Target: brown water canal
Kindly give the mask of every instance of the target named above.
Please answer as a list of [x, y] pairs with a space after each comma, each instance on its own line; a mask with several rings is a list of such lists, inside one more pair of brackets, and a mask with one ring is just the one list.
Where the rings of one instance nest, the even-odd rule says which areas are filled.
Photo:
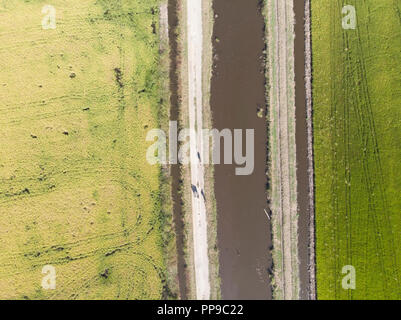
[[271, 287], [269, 281], [269, 271], [271, 267], [271, 257], [270, 250], [271, 242], [270, 223], [264, 212], [267, 207], [267, 178], [266, 174], [267, 144], [267, 125], [265, 117], [260, 118], [257, 114], [258, 108], [266, 106], [264, 67], [264, 20], [258, 0], [215, 0], [213, 6], [216, 17], [214, 28], [214, 48], [215, 60], [211, 91], [211, 102], [214, 128], [221, 130], [225, 128], [234, 129], [255, 129], [255, 167], [252, 175], [246, 176], [235, 176], [235, 165], [215, 165], [215, 193], [217, 205], [218, 225], [218, 243], [220, 254], [220, 268], [222, 299], [271, 299]]

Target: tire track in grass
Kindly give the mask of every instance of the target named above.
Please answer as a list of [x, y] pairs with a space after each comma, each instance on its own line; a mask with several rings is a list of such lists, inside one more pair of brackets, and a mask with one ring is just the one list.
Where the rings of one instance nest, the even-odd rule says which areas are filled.
[[[365, 96], [367, 111], [367, 116], [374, 149], [373, 155], [376, 165], [374, 172], [377, 172], [379, 177], [378, 185], [380, 192], [382, 207], [382, 214], [385, 219], [383, 228], [389, 236], [389, 244], [392, 258], [392, 273], [396, 276], [398, 288], [399, 286], [399, 282], [395, 247], [393, 233], [389, 214], [389, 210], [386, 197], [385, 186], [380, 153], [376, 130], [376, 126], [374, 118], [367, 76], [366, 67], [365, 50], [364, 52], [359, 24], [358, 22], [357, 26], [358, 46], [359, 56], [361, 57], [360, 64], [361, 69], [360, 72]], [[368, 5], [368, 1], [364, 0], [363, 4], [369, 9]], [[386, 272], [386, 286], [387, 288], [388, 276]], [[380, 231], [380, 238], [382, 238], [383, 233]], [[377, 220], [378, 226], [380, 226], [380, 220]], [[383, 264], [385, 255], [382, 254]], [[369, 32], [369, 27], [367, 24], [367, 32]], [[356, 2], [354, 6], [358, 7]], [[382, 240], [385, 246], [385, 241], [381, 239]], [[375, 213], [374, 218], [377, 218]], [[381, 213], [376, 211], [379, 215]]]
[[[342, 47], [341, 45], [342, 67], [342, 80], [344, 92], [342, 114], [342, 142], [343, 152], [344, 152], [342, 161], [343, 165], [344, 180], [342, 184], [344, 187], [345, 206], [344, 210], [345, 218], [346, 244], [346, 255], [345, 259], [348, 264], [352, 265], [350, 238], [350, 229], [351, 207], [350, 173], [350, 161], [349, 157], [350, 153], [349, 147], [350, 139], [349, 141], [350, 131], [350, 95], [349, 84], [350, 66], [348, 62], [349, 55], [348, 52], [344, 55], [344, 48], [348, 48], [348, 39], [345, 33], [341, 31]], [[341, 6], [339, 4], [338, 11], [345, 4], [342, 1]], [[350, 292], [348, 291], [348, 298], [350, 298]]]
[[[159, 210], [152, 204], [157, 195], [149, 195], [144, 183], [132, 179], [129, 172], [134, 167], [142, 167], [137, 158], [126, 158], [127, 154], [132, 151], [132, 144], [131, 139], [142, 135], [141, 121], [138, 125], [139, 129], [136, 128], [136, 122], [139, 117], [130, 112], [123, 124], [129, 131], [118, 130], [114, 127], [119, 124], [115, 119], [117, 114], [115, 101], [119, 98], [114, 92], [117, 91], [109, 76], [114, 67], [118, 67], [118, 49], [114, 50], [119, 44], [118, 24], [122, 24], [121, 29], [126, 40], [123, 44], [127, 55], [121, 59], [128, 67], [125, 77], [129, 86], [126, 87], [127, 98], [126, 103], [130, 104], [135, 98], [135, 91], [131, 94], [131, 79], [130, 66], [135, 68], [136, 60], [129, 59], [135, 55], [137, 48], [139, 54], [144, 53], [148, 55], [137, 68], [137, 75], [145, 77], [149, 60], [153, 63], [155, 59], [148, 57], [153, 55], [153, 49], [149, 48], [142, 50], [142, 45], [146, 46], [145, 41], [139, 44], [134, 41], [142, 35], [138, 34], [134, 35], [129, 30], [132, 26], [127, 24], [127, 20], [122, 21], [116, 16], [116, 25], [110, 25], [114, 22], [106, 22], [95, 26], [79, 24], [80, 19], [88, 19], [85, 15], [69, 21], [58, 21], [58, 27], [65, 30], [64, 43], [52, 37], [50, 31], [47, 39], [52, 43], [47, 45], [43, 54], [38, 54], [39, 50], [34, 42], [29, 47], [35, 51], [26, 51], [27, 59], [23, 60], [21, 54], [23, 46], [28, 46], [30, 42], [19, 44], [17, 50], [17, 60], [11, 59], [11, 67], [6, 66], [5, 75], [10, 72], [11, 77], [9, 82], [6, 75], [3, 82], [8, 84], [7, 90], [17, 89], [4, 96], [6, 103], [10, 103], [14, 110], [6, 110], [2, 121], [10, 124], [10, 119], [24, 128], [31, 128], [36, 130], [41, 124], [46, 125], [48, 121], [40, 123], [34, 120], [38, 115], [37, 111], [41, 113], [39, 117], [53, 117], [52, 111], [59, 109], [63, 114], [58, 113], [59, 118], [54, 121], [57, 125], [64, 123], [71, 124], [71, 127], [76, 126], [79, 135], [70, 134], [71, 140], [66, 141], [64, 136], [52, 136], [48, 133], [44, 134], [39, 133], [35, 144], [30, 150], [29, 145], [33, 144], [28, 135], [28, 142], [24, 136], [24, 132], [19, 132], [20, 128], [14, 125], [6, 125], [5, 131], [21, 133], [10, 145], [16, 149], [15, 155], [3, 157], [7, 160], [3, 172], [5, 177], [14, 172], [17, 177], [14, 181], [2, 180], [6, 185], [0, 190], [12, 195], [13, 203], [0, 203], [4, 212], [9, 212], [8, 216], [11, 220], [2, 224], [6, 229], [2, 233], [6, 246], [5, 250], [6, 255], [17, 253], [18, 259], [11, 259], [14, 265], [14, 270], [21, 270], [25, 271], [16, 277], [7, 277], [0, 282], [4, 285], [3, 296], [15, 297], [22, 290], [36, 296], [42, 296], [34, 291], [35, 287], [39, 286], [40, 282], [30, 283], [31, 278], [40, 273], [40, 263], [46, 261], [60, 263], [57, 267], [61, 277], [73, 277], [72, 273], [76, 272], [78, 274], [85, 273], [88, 269], [92, 269], [85, 278], [89, 279], [92, 274], [96, 275], [96, 266], [104, 266], [102, 257], [112, 251], [121, 249], [117, 246], [126, 244], [128, 237], [134, 250], [145, 251], [153, 256], [158, 264], [162, 265], [158, 234], [159, 228], [154, 212]], [[55, 76], [59, 77], [48, 87], [47, 78], [49, 74], [54, 75], [53, 68], [60, 58], [50, 59], [47, 55], [60, 50], [67, 56], [63, 64], [74, 61], [74, 70], [79, 72], [79, 68], [94, 77], [87, 81], [78, 74], [74, 84], [67, 84], [66, 88], [62, 82], [69, 81], [68, 74], [64, 74], [64, 68]], [[98, 196], [102, 197], [111, 194], [110, 202], [114, 202], [111, 206], [119, 211], [111, 218], [106, 219], [104, 210], [108, 209], [109, 201], [105, 201], [93, 211], [91, 216], [81, 216], [79, 201], [88, 198], [92, 199], [97, 197], [92, 193], [94, 185], [99, 186], [99, 180], [107, 186]], [[23, 98], [31, 98], [38, 99], [37, 90], [34, 83], [27, 86], [25, 96], [18, 97], [19, 79], [11, 73], [15, 66], [19, 68], [17, 74], [22, 74], [23, 79], [29, 80], [31, 75], [33, 80], [44, 81], [44, 87], [39, 96], [43, 95], [48, 103], [43, 103], [43, 110], [36, 107], [42, 103], [36, 104], [31, 102], [23, 103], [19, 101]], [[40, 256], [35, 256], [43, 245], [66, 243], [76, 240], [75, 236], [79, 238], [85, 238], [89, 236], [98, 236], [89, 242], [81, 242], [82, 248], [77, 246], [65, 253], [50, 251], [46, 253], [41, 252]], [[52, 95], [57, 96], [57, 89], [68, 93], [69, 99], [72, 104], [71, 109], [75, 109], [77, 103], [92, 104], [91, 117], [86, 124], [86, 117], [79, 115], [80, 109], [75, 113], [65, 110], [66, 97], [51, 99]], [[47, 184], [41, 180], [35, 185], [36, 178], [44, 178], [35, 164], [42, 164], [43, 160], [48, 165], [53, 165], [61, 169], [56, 170], [52, 168], [46, 175], [51, 183], [57, 182], [56, 193], [53, 189], [45, 193], [43, 191]], [[94, 284], [83, 284], [82, 288], [84, 292], [78, 296], [88, 294], [95, 297], [98, 293], [105, 294], [110, 293], [114, 296], [114, 292], [109, 290], [115, 288], [113, 283], [103, 289], [102, 282]], [[139, 279], [135, 280], [139, 285], [140, 295], [146, 292], [150, 294], [157, 295], [161, 286], [154, 272], [144, 262], [143, 269], [150, 270], [150, 274], [155, 280], [151, 290], [146, 288], [146, 277], [142, 283]], [[122, 144], [126, 143], [126, 146], [119, 146], [120, 140], [116, 151], [110, 150], [109, 137], [117, 133], [124, 133]], [[152, 186], [149, 192], [156, 188], [157, 182], [155, 171], [148, 171], [145, 167], [146, 173], [142, 178]], [[136, 210], [144, 212], [142, 226], [135, 227], [135, 234], [128, 235], [136, 220]], [[149, 30], [149, 19], [139, 19], [139, 23], [143, 25], [143, 36], [150, 35], [144, 39], [153, 39], [154, 37]], [[97, 14], [102, 9], [91, 1], [85, 1], [84, 10], [88, 10], [88, 17], [94, 10]], [[153, 101], [153, 96], [143, 97], [143, 109], [147, 107], [156, 108], [157, 104], [156, 97]], [[124, 208], [129, 219], [124, 231], [120, 225], [119, 214]], [[97, 41], [93, 43], [87, 39], [96, 39], [96, 36], [91, 36], [86, 32], [80, 32], [83, 26], [87, 27], [98, 35]], [[25, 187], [29, 187], [30, 195], [13, 196], [16, 190], [17, 193]], [[122, 281], [126, 278], [117, 258], [114, 262], [117, 271], [121, 271]], [[103, 161], [108, 164], [123, 164], [118, 168], [110, 169], [101, 165]], [[151, 125], [156, 122], [155, 118], [145, 114], [143, 119]], [[63, 176], [60, 170], [70, 171], [76, 164], [82, 170], [71, 170], [73, 173]], [[27, 12], [18, 11], [30, 19], [29, 4], [23, 4], [21, 8], [27, 8]], [[132, 2], [122, 1], [126, 5], [118, 10], [130, 11]], [[41, 63], [39, 70], [28, 68], [33, 59], [38, 65]], [[140, 192], [145, 189], [145, 197], [136, 199], [135, 194], [136, 190]], [[101, 47], [92, 48], [92, 44], [98, 45], [103, 44], [111, 47], [104, 51]], [[28, 31], [26, 35], [36, 40], [39, 34]], [[17, 111], [21, 109], [21, 117], [17, 119], [15, 115], [8, 112]], [[85, 92], [85, 85], [96, 88], [90, 91], [90, 96], [86, 96], [89, 92]], [[71, 3], [66, 9], [70, 12], [78, 8]], [[65, 261], [70, 261], [67, 255], [74, 259], [81, 259], [78, 261], [64, 264]], [[95, 57], [95, 60], [100, 61], [100, 65], [89, 61], [90, 57]], [[101, 86], [105, 88], [98, 96], [94, 94], [96, 90], [100, 90]], [[4, 62], [8, 60], [11, 54], [5, 54], [3, 49]], [[124, 286], [124, 292], [129, 295], [131, 288]], [[47, 147], [52, 150], [45, 156], [43, 150]], [[103, 128], [99, 131], [91, 130], [95, 125]], [[11, 261], [2, 255], [3, 262], [7, 264]], [[133, 269], [128, 269], [127, 276], [129, 273], [128, 281], [134, 277], [129, 274]], [[24, 39], [24, 34], [18, 31], [19, 39]], [[4, 277], [4, 271], [12, 270], [12, 264], [11, 268], [7, 266], [2, 273]], [[12, 103], [12, 99], [19, 103], [16, 108]], [[89, 146], [82, 146], [88, 137]], [[30, 119], [26, 118], [27, 112], [33, 115]], [[40, 15], [40, 7], [36, 7], [35, 11]], [[131, 256], [131, 249], [127, 250], [127, 257]], [[84, 95], [78, 95], [70, 92], [81, 93], [84, 89]], [[37, 227], [32, 227], [32, 222], [38, 222]], [[28, 146], [28, 151], [25, 156], [23, 150]], [[86, 179], [93, 176], [92, 184]], [[72, 187], [80, 192], [71, 193]], [[34, 21], [38, 18], [37, 14], [33, 13]], [[12, 157], [17, 158], [17, 162], [12, 163]], [[7, 200], [2, 193], [0, 200]], [[44, 42], [38, 45], [43, 47], [48, 43]], [[92, 167], [102, 167], [98, 170], [92, 170]], [[87, 52], [89, 59], [79, 58], [84, 57]], [[19, 145], [15, 142], [17, 138], [21, 140]], [[7, 37], [2, 37], [7, 46]], [[79, 163], [82, 158], [86, 160], [83, 164]], [[114, 233], [115, 235], [108, 237], [107, 233]], [[127, 121], [130, 115], [134, 121]], [[12, 35], [8, 44], [12, 44]], [[109, 89], [113, 90], [113, 94], [109, 94]], [[67, 151], [73, 151], [67, 157]], [[7, 21], [3, 24], [8, 29]], [[54, 151], [54, 146], [61, 150]], [[105, 262], [115, 259], [110, 257]], [[40, 25], [36, 25], [36, 29], [40, 29]], [[25, 186], [26, 182], [33, 186]], [[15, 241], [11, 241], [11, 237], [15, 237]], [[90, 170], [83, 168], [88, 165]], [[151, 72], [158, 66], [153, 66]], [[96, 108], [97, 114], [92, 113]], [[106, 95], [110, 99], [103, 99]], [[52, 235], [47, 236], [50, 230]], [[144, 239], [149, 239], [143, 244]], [[25, 252], [28, 257], [23, 257]], [[90, 157], [93, 161], [87, 161]], [[120, 231], [117, 235], [114, 231]], [[33, 212], [40, 211], [44, 208], [43, 212]], [[151, 220], [148, 225], [147, 219]], [[9, 285], [11, 290], [6, 289]], [[7, 236], [9, 230], [11, 235]], [[74, 286], [79, 285], [78, 281]], [[45, 96], [47, 93], [51, 97]], [[109, 103], [109, 108], [105, 104]], [[46, 111], [44, 116], [42, 111]], [[19, 174], [23, 174], [25, 179]], [[41, 237], [36, 237], [37, 233]], [[143, 4], [139, 6], [148, 6]], [[144, 79], [138, 79], [139, 82]], [[67, 289], [68, 293], [72, 291]], [[55, 30], [52, 34], [57, 33]], [[2, 109], [11, 107], [7, 106]], [[112, 113], [108, 113], [109, 109]], [[75, 128], [67, 129], [75, 130]], [[25, 82], [20, 84], [25, 85]]]
[[[374, 204], [374, 199], [372, 199], [371, 195], [373, 191], [372, 186], [367, 156], [365, 154], [362, 161], [363, 172], [364, 170], [365, 187], [367, 192], [368, 200], [368, 222], [365, 230], [366, 234], [365, 253], [365, 259], [364, 263], [366, 267], [364, 268], [366, 273], [368, 261], [369, 239], [370, 232], [369, 231], [369, 220], [373, 225], [374, 229], [380, 233], [380, 228], [377, 223], [376, 218], [376, 212]], [[382, 242], [378, 235], [375, 231], [375, 238], [376, 252], [380, 266], [382, 275], [386, 274], [383, 261], [383, 251]], [[362, 120], [362, 121], [359, 125], [362, 132], [362, 136], [366, 135], [365, 125], [363, 121], [363, 115], [362, 111], [358, 107], [358, 112]], [[362, 105], [362, 101], [361, 100], [357, 102]], [[374, 214], [370, 214], [373, 210]], [[366, 284], [366, 291], [367, 289], [367, 282]]]
[[[370, 34], [369, 27], [377, 32], [379, 28], [375, 28], [374, 19], [378, 9], [383, 9], [386, 14], [391, 8], [391, 4], [377, 5], [372, 11], [369, 6], [374, 2], [358, 1], [352, 1], [362, 19], [358, 24], [357, 31], [350, 30], [341, 31], [341, 5], [348, 5], [350, 1], [325, 2], [331, 6], [327, 10], [331, 25], [327, 25], [331, 38], [329, 42], [330, 48], [329, 54], [331, 74], [326, 78], [330, 92], [326, 93], [331, 99], [329, 112], [330, 118], [328, 140], [331, 144], [331, 170], [331, 187], [329, 180], [327, 185], [332, 194], [326, 195], [331, 205], [326, 216], [327, 222], [333, 222], [333, 232], [321, 226], [332, 235], [323, 234], [321, 239], [334, 239], [329, 247], [334, 258], [322, 251], [321, 255], [327, 259], [322, 269], [334, 275], [334, 291], [331, 283], [321, 288], [329, 289], [329, 295], [338, 298], [345, 295], [341, 287], [340, 263], [344, 261], [356, 267], [358, 273], [363, 272], [359, 278], [356, 292], [347, 292], [349, 299], [362, 295], [371, 296], [375, 293], [377, 297], [392, 297], [399, 286], [396, 249], [392, 224], [391, 206], [387, 198], [387, 187], [382, 164], [387, 163], [387, 158], [382, 158], [380, 146], [381, 125], [376, 132], [376, 123], [381, 124], [374, 115], [377, 105], [375, 96], [371, 97], [372, 83], [367, 77], [375, 72], [378, 61], [369, 55], [370, 43], [370, 39], [375, 39], [376, 34]], [[386, 54], [385, 47], [381, 47], [382, 53]], [[342, 47], [338, 42], [342, 38]], [[396, 277], [396, 284], [391, 278]], [[369, 276], [375, 272], [374, 278]], [[327, 115], [323, 113], [323, 120]], [[352, 179], [354, 186], [350, 185]], [[393, 1], [398, 16], [396, 5]], [[325, 196], [327, 190], [323, 190]], [[377, 288], [377, 292], [372, 291]]]
[[[343, 65], [344, 69], [344, 73], [346, 78], [345, 87], [345, 98], [343, 112], [343, 138], [345, 154], [344, 155], [344, 165], [345, 187], [345, 213], [347, 242], [346, 243], [346, 249], [347, 255], [346, 259], [348, 265], [352, 265], [351, 240], [351, 219], [352, 215], [351, 206], [351, 189], [350, 158], [349, 160], [350, 152], [350, 93], [350, 87], [349, 83], [350, 75], [350, 65], [348, 62], [349, 54], [348, 52], [343, 56], [345, 56]], [[343, 32], [343, 41], [345, 41], [344, 45], [348, 48], [348, 38]], [[348, 290], [347, 292], [349, 300], [352, 296], [352, 290]]]
[[[361, 147], [365, 146], [364, 140], [365, 142], [365, 129], [364, 131], [365, 126], [363, 123], [363, 119], [359, 107], [360, 102], [356, 95], [356, 100], [354, 99], [352, 100], [357, 119], [357, 124], [358, 124], [357, 128]], [[366, 232], [363, 233], [366, 235], [365, 240], [364, 261], [361, 261], [364, 269], [363, 274], [367, 274], [367, 263], [362, 263], [367, 261], [368, 261], [368, 254], [369, 232], [367, 232], [369, 225], [369, 215], [366, 215], [366, 219], [360, 223], [362, 226], [361, 230]], [[352, 74], [352, 78], [354, 83], [358, 83], [359, 79], [357, 75]], [[364, 281], [365, 293], [367, 290], [368, 283], [367, 281], [367, 277], [363, 277]], [[352, 66], [355, 62], [352, 61], [352, 57], [348, 54], [348, 63]], [[347, 42], [347, 48], [349, 48], [349, 44]], [[364, 160], [364, 156], [362, 159]]]
[[[364, 80], [363, 87], [363, 95], [359, 102], [362, 105], [367, 105], [368, 114], [362, 115], [360, 109], [357, 110], [360, 119], [367, 118], [371, 130], [369, 130], [373, 135], [372, 139], [374, 144], [374, 156], [379, 175], [380, 184], [379, 185], [381, 196], [384, 197], [383, 182], [384, 181], [381, 169], [380, 157], [374, 125], [374, 121], [369, 96], [366, 77], [366, 72], [364, 68], [364, 59], [362, 54], [362, 60], [358, 61], [357, 67], [359, 74], [356, 78]], [[377, 210], [375, 203], [375, 199], [370, 198], [374, 193], [375, 185], [371, 180], [368, 161], [366, 157], [364, 157], [364, 166], [367, 189], [368, 189], [369, 204], [370, 206], [369, 211], [373, 210], [376, 213], [372, 216], [375, 229], [379, 231], [376, 234], [376, 241], [377, 249], [379, 252], [379, 259], [381, 263], [382, 274], [386, 277], [383, 257], [384, 257], [383, 241], [382, 236], [382, 227], [380, 221], [378, 221], [376, 216]], [[361, 40], [360, 33], [358, 33], [359, 52], [361, 55]], [[393, 263], [393, 271], [397, 272], [396, 265], [396, 260]], [[394, 246], [392, 245], [393, 256], [395, 257]], [[360, 124], [360, 127], [365, 128], [365, 124]], [[367, 136], [365, 144], [370, 140]], [[365, 257], [367, 257], [367, 246], [365, 252]], [[385, 200], [383, 197], [382, 202], [385, 206]], [[360, 66], [362, 70], [358, 70]], [[393, 242], [393, 237], [390, 241]], [[366, 134], [363, 132], [362, 136]], [[388, 290], [384, 289], [386, 293]], [[388, 217], [387, 213], [385, 216]], [[366, 289], [366, 282], [365, 287]]]
[[[351, 54], [349, 36], [348, 32], [343, 30], [342, 34], [344, 43], [344, 48], [346, 51], [344, 65], [346, 68], [344, 73], [345, 79], [344, 78], [346, 95], [344, 101], [344, 108], [351, 102], [351, 98], [349, 95], [349, 89], [350, 85], [349, 80], [352, 75], [349, 71], [352, 70]], [[350, 183], [350, 178], [345, 171], [346, 188], [345, 192], [346, 196], [346, 202], [347, 206], [346, 208], [347, 230], [347, 259], [351, 266], [352, 264], [352, 259], [350, 249], [350, 238], [352, 235], [348, 220], [351, 214], [350, 210], [351, 210], [350, 188], [348, 184]], [[349, 141], [350, 136], [349, 125], [348, 126], [348, 130], [343, 132], [344, 140], [347, 140], [347, 145], [344, 143], [345, 157], [345, 170], [349, 165], [349, 161], [348, 157], [349, 151]], [[368, 189], [369, 205], [372, 206], [372, 200], [370, 199], [371, 191], [371, 184], [369, 170], [367, 166], [366, 159], [364, 159], [364, 169], [366, 182], [365, 184]], [[380, 257], [383, 257], [383, 249], [381, 239], [376, 238], [376, 246]], [[349, 123], [350, 119], [348, 114], [344, 113], [344, 117], [343, 121]], [[384, 267], [383, 260], [379, 257], [382, 273], [384, 273]], [[376, 229], [380, 229], [375, 219], [375, 215], [373, 215], [373, 221]], [[352, 299], [352, 291], [348, 290], [348, 297]], [[368, 241], [365, 246], [368, 250]], [[361, 78], [357, 74], [357, 78]], [[366, 227], [369, 228], [369, 223]], [[342, 5], [345, 5], [344, 1]], [[361, 126], [364, 126], [362, 122]], [[373, 209], [369, 209], [370, 212]]]
[[[343, 249], [342, 241], [338, 243], [340, 252], [345, 248], [345, 256], [339, 256], [338, 263], [343, 262], [339, 266], [339, 270], [342, 269], [343, 264], [352, 265], [351, 243], [350, 244], [351, 228], [350, 224], [351, 214], [351, 193], [350, 182], [351, 178], [350, 171], [350, 151], [349, 147], [350, 141], [350, 94], [349, 77], [350, 73], [348, 61], [348, 51], [344, 55], [344, 50], [347, 46], [348, 38], [340, 28], [341, 38], [341, 43], [339, 47], [341, 54], [342, 75], [340, 79], [342, 90], [343, 88], [342, 105], [342, 119], [339, 117], [340, 124], [337, 133], [340, 138], [342, 147], [341, 152], [342, 157], [339, 168], [342, 170], [337, 173], [341, 178], [339, 181], [340, 185], [338, 187], [344, 191], [340, 193], [344, 198], [342, 202], [344, 207], [338, 214], [342, 213], [341, 220], [343, 222], [338, 224], [339, 234], [344, 235], [345, 230], [345, 245]], [[341, 9], [344, 4], [344, 1], [338, 1], [338, 12], [341, 12]], [[351, 293], [349, 289], [346, 293], [350, 300]], [[340, 146], [340, 141], [338, 141], [336, 146]], [[340, 226], [345, 225], [343, 230]], [[342, 277], [337, 273], [338, 278]], [[336, 282], [340, 285], [340, 281]]]
[[[332, 160], [332, 182], [331, 186], [332, 212], [333, 225], [332, 232], [333, 243], [335, 243], [334, 250], [333, 266], [334, 296], [338, 297], [337, 282], [339, 271], [339, 241], [338, 222], [337, 213], [339, 212], [338, 201], [338, 162], [336, 146], [338, 145], [337, 140], [337, 120], [336, 94], [337, 90], [336, 81], [331, 81], [331, 101], [330, 99], [331, 107], [331, 118], [333, 121], [331, 132]], [[330, 1], [330, 4], [332, 15], [330, 15], [331, 21], [330, 23], [331, 29], [330, 54], [331, 54], [340, 48], [336, 43], [336, 29], [337, 25], [336, 21], [338, 17], [335, 14], [339, 11], [334, 8], [339, 7], [338, 2]], [[331, 75], [337, 75], [336, 62], [331, 59], [330, 61]]]
[[[352, 238], [351, 195], [351, 188], [349, 184], [351, 179], [350, 168], [350, 161], [349, 157], [350, 151], [350, 106], [352, 102], [349, 89], [350, 86], [349, 81], [350, 71], [352, 71], [352, 65], [350, 65], [350, 53], [346, 52], [343, 71], [345, 78], [345, 86], [344, 90], [345, 92], [343, 112], [342, 129], [343, 135], [344, 157], [343, 161], [344, 169], [344, 175], [346, 183], [344, 192], [345, 196], [345, 213], [346, 223], [347, 243], [346, 247], [347, 257], [347, 261], [352, 264]], [[338, 163], [337, 153], [335, 150], [333, 153], [334, 164], [333, 169], [336, 177], [332, 186], [333, 194], [338, 194], [338, 188], [339, 184], [337, 163]], [[334, 136], [332, 133], [332, 141], [334, 147], [338, 145], [336, 137], [338, 132], [337, 127], [336, 117], [334, 117]], [[334, 221], [336, 233], [335, 235], [337, 246], [340, 250], [339, 241], [337, 235], [339, 231], [338, 219], [336, 214], [334, 214]], [[383, 245], [381, 239], [376, 237], [377, 250], [382, 253], [379, 255], [383, 257]], [[343, 34], [343, 45], [345, 48], [349, 48], [349, 41], [348, 36]], [[336, 212], [339, 212], [338, 201], [337, 195], [333, 199], [333, 208], [336, 208]], [[368, 189], [368, 195], [372, 194], [372, 183], [369, 176]], [[380, 222], [376, 220], [376, 216], [373, 216], [374, 222], [377, 229], [381, 230]], [[337, 111], [334, 104], [332, 104], [332, 115], [335, 116]], [[336, 87], [335, 82], [332, 85], [332, 93], [336, 92]], [[376, 148], [375, 155], [377, 161], [378, 148]], [[381, 257], [382, 268], [384, 273], [383, 259]], [[369, 120], [370, 124], [373, 119], [370, 114]], [[332, 63], [332, 74], [335, 74], [333, 68], [334, 65]], [[377, 142], [375, 135], [375, 131], [373, 131], [374, 135], [374, 141]], [[366, 175], [370, 174], [367, 166], [367, 171]], [[369, 201], [372, 207], [372, 198]], [[335, 27], [331, 27], [333, 29], [335, 34]], [[332, 95], [332, 101], [336, 101], [335, 100]], [[379, 162], [377, 166], [381, 169]], [[335, 276], [339, 273], [335, 271]], [[372, 208], [377, 211], [375, 206]], [[335, 22], [331, 25], [335, 26]]]

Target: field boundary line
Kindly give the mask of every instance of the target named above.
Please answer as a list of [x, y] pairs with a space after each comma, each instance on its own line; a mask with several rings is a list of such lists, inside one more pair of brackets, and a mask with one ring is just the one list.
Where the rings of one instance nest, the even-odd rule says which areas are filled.
[[313, 145], [314, 141], [313, 132], [313, 109], [312, 86], [312, 54], [311, 23], [311, 7], [310, 0], [305, 0], [305, 21], [304, 25], [305, 31], [305, 80], [306, 98], [307, 120], [307, 134], [308, 142], [307, 140], [308, 152], [308, 176], [309, 182], [308, 186], [309, 190], [309, 267], [308, 265], [309, 273], [309, 300], [317, 300], [316, 283], [316, 261], [315, 242], [316, 238], [315, 231], [315, 205], [314, 166], [314, 158]]

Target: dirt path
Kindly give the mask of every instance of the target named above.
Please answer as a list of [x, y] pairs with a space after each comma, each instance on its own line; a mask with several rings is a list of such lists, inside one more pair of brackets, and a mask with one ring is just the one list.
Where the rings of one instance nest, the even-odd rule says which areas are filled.
[[187, 0], [187, 7], [188, 48], [188, 81], [189, 85], [188, 92], [189, 118], [190, 130], [196, 132], [196, 136], [191, 136], [190, 142], [191, 162], [191, 183], [198, 191], [192, 193], [192, 202], [194, 257], [196, 286], [196, 297], [200, 300], [209, 299], [210, 295], [209, 268], [207, 233], [207, 220], [205, 203], [201, 193], [204, 188], [204, 169], [198, 158], [197, 154], [203, 155], [202, 130], [203, 126], [202, 107], [203, 100], [202, 83], [202, 66], [203, 38], [202, 15], [202, 0]]
[[270, 133], [271, 148], [272, 210], [274, 254], [275, 259], [275, 298], [288, 300], [299, 298], [299, 277], [297, 240], [298, 236], [296, 163], [295, 122], [294, 39], [294, 14], [292, 1], [269, 0], [267, 8], [269, 12], [268, 20], [269, 36], [270, 119], [271, 127]]

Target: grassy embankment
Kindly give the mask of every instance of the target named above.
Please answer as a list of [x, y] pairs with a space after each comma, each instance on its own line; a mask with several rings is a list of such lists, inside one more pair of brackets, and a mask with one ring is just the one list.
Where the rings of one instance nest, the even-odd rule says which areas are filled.
[[[34, 299], [49, 298], [78, 299], [82, 298], [157, 299], [162, 297], [166, 283], [165, 243], [170, 243], [163, 234], [163, 221], [167, 218], [163, 213], [162, 198], [169, 193], [161, 188], [162, 173], [160, 167], [148, 165], [145, 157], [147, 146], [152, 144], [145, 141], [148, 130], [159, 127], [168, 117], [168, 107], [162, 98], [161, 73], [159, 66], [158, 0], [134, 1], [55, 0], [51, 3], [56, 9], [56, 29], [43, 30], [41, 24], [44, 15], [41, 11], [46, 2], [9, 0], [0, 2], [0, 124], [0, 245], [0, 298], [25, 298]], [[57, 273], [57, 290], [42, 290], [42, 266], [53, 265]]]
[[266, 56], [267, 60], [266, 69], [268, 104], [269, 152], [268, 164], [270, 181], [269, 192], [273, 241], [272, 255], [274, 264], [274, 268], [271, 281], [274, 299], [298, 299], [299, 295], [298, 246], [298, 230], [296, 165], [295, 120], [295, 92], [294, 69], [294, 27], [288, 27], [294, 25], [293, 5], [291, 1], [285, 3], [280, 0], [266, 0], [263, 8], [265, 17], [267, 49]]
[[[312, 15], [314, 122], [316, 182], [317, 292], [319, 299], [401, 299], [400, 283], [401, 267], [401, 215], [401, 164], [401, 76], [400, 72], [401, 52], [401, 1], [395, 0], [338, 1], [312, 0]], [[344, 30], [341, 25], [342, 17], [341, 10], [344, 5], [355, 5], [358, 20], [356, 30]], [[356, 269], [356, 290], [346, 290], [342, 289], [342, 267], [350, 264]]]

